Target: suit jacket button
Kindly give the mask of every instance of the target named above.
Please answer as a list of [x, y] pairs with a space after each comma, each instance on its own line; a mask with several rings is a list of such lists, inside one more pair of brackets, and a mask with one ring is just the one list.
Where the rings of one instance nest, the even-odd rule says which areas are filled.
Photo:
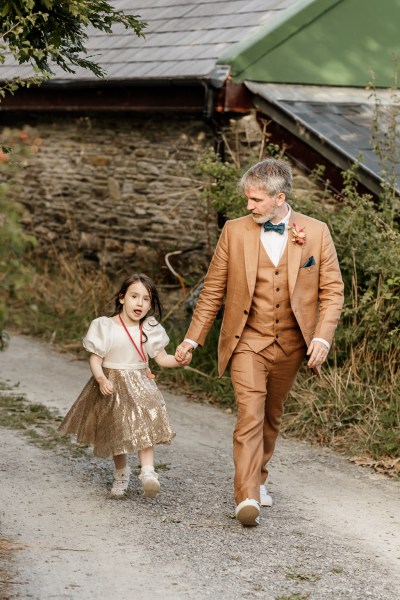
[[248, 312], [247, 310], [246, 310], [244, 310], [244, 314], [246, 314], [247, 316]]
[[240, 336], [236, 335], [235, 338], [240, 339]]

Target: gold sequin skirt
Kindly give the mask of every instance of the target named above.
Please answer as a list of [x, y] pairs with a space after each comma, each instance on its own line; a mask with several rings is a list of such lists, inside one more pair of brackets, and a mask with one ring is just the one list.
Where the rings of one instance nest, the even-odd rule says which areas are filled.
[[104, 368], [104, 374], [113, 383], [114, 391], [111, 396], [104, 396], [100, 393], [99, 386], [93, 377], [88, 382], [62, 422], [58, 430], [62, 435], [75, 434], [79, 443], [93, 446], [93, 454], [101, 458], [133, 452], [159, 444], [169, 444], [175, 435], [171, 428], [163, 397], [154, 380], [147, 377], [146, 370], [121, 370]]

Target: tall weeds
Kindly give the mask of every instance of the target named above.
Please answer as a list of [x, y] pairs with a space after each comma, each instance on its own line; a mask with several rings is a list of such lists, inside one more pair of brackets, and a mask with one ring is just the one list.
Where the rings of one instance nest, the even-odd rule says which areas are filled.
[[108, 277], [94, 265], [77, 256], [73, 257], [60, 254], [54, 250], [48, 252], [46, 259], [30, 257], [31, 263], [35, 268], [31, 275], [29, 282], [25, 286], [23, 299], [15, 299], [12, 306], [12, 314], [9, 320], [11, 327], [35, 335], [43, 337], [56, 344], [64, 350], [75, 351], [83, 357], [82, 339], [92, 319], [103, 314], [109, 314], [111, 309], [111, 299], [115, 289]]

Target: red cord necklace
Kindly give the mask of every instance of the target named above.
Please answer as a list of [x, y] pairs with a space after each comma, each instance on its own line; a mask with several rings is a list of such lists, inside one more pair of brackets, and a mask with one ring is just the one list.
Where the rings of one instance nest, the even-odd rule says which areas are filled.
[[[139, 324], [140, 340], [140, 347], [139, 349], [134, 340], [130, 334], [128, 329], [121, 317], [121, 315], [118, 315], [121, 323], [126, 332], [134, 347], [138, 353], [142, 361], [146, 363], [147, 359], [145, 351], [143, 345], [143, 340], [142, 323]], [[147, 366], [146, 373], [148, 378], [154, 379], [155, 377]]]

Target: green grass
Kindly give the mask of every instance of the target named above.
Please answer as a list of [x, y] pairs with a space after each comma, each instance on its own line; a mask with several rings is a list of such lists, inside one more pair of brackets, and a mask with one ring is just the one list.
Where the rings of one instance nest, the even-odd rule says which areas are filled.
[[61, 421], [61, 416], [50, 410], [45, 406], [39, 403], [29, 403], [23, 394], [15, 393], [15, 389], [0, 381], [0, 427], [15, 430], [21, 433], [33, 444], [43, 449], [49, 449], [53, 450], [68, 451], [68, 455], [73, 457], [86, 456], [88, 447], [76, 444], [69, 436], [62, 436], [56, 431]]

